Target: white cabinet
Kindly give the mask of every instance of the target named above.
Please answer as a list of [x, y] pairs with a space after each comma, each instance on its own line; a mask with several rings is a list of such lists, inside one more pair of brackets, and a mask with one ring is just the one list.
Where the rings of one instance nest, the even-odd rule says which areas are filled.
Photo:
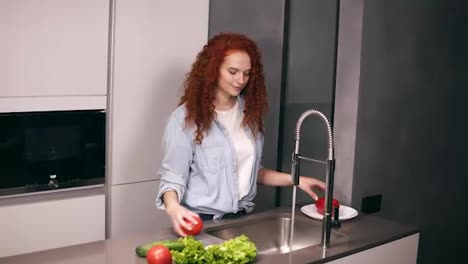
[[110, 226], [109, 238], [113, 238], [143, 232], [150, 232], [160, 225], [172, 226], [165, 211], [157, 209], [154, 204], [159, 185], [157, 174], [161, 160], [160, 145], [166, 121], [171, 113], [177, 106], [178, 100], [181, 95], [184, 78], [200, 50], [207, 41], [209, 0], [190, 1], [180, 0], [164, 1], [142, 0], [120, 0], [116, 2], [115, 31], [115, 58], [113, 89], [109, 92], [110, 102], [110, 113], [112, 128], [109, 146], [110, 152], [110, 212], [108, 222]]
[[367, 263], [392, 264], [396, 263], [401, 264], [417, 264], [417, 257], [419, 237], [419, 233], [398, 240], [351, 255], [340, 259], [329, 262], [327, 263], [336, 264], [356, 264]]
[[120, 0], [116, 2], [115, 57], [114, 87], [111, 92], [112, 130], [111, 146], [112, 152], [112, 185], [151, 180], [155, 180], [161, 158], [160, 153], [160, 145], [165, 124], [169, 115], [177, 106], [185, 75], [189, 70], [197, 54], [206, 42], [208, 33], [208, 0], [187, 1], [183, 0], [162, 1], [144, 0]]
[[[61, 110], [67, 102], [56, 97], [65, 96], [78, 98], [71, 101], [81, 100], [85, 104], [94, 104], [95, 100], [100, 100], [96, 96], [102, 97], [100, 104], [91, 108], [105, 108], [105, 96], [107, 92], [107, 64], [109, 9], [109, 0], [42, 0], [38, 1], [30, 0], [1, 0], [0, 8], [0, 96], [3, 112], [47, 110]], [[18, 102], [11, 98], [21, 97], [36, 98], [44, 96], [53, 97], [46, 102], [22, 101]], [[70, 109], [83, 108], [78, 105], [70, 105]], [[35, 104], [32, 109], [27, 108], [27, 104]], [[58, 104], [57, 108], [52, 104]]]
[[55, 248], [101, 240], [105, 238], [105, 195], [94, 195], [91, 196], [24, 204], [5, 206], [0, 207], [0, 257], [8, 256]]
[[107, 99], [105, 95], [100, 96], [50, 96], [28, 97], [0, 97], [0, 113], [17, 112], [47, 111], [81, 110], [98, 109], [105, 109], [107, 104]]
[[164, 210], [155, 209], [154, 201], [159, 187], [159, 181], [148, 181], [139, 183], [119, 185], [112, 187], [111, 204], [111, 219], [110, 223], [111, 231], [111, 237], [116, 238], [139, 233], [150, 233], [163, 226], [171, 227], [171, 223], [169, 218]]

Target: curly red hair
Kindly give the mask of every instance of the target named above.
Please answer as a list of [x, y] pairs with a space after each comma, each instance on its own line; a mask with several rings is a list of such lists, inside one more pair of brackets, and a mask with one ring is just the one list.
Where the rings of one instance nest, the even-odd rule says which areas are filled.
[[209, 130], [215, 117], [215, 107], [213, 103], [218, 83], [220, 66], [223, 62], [225, 57], [233, 51], [242, 51], [247, 53], [251, 60], [251, 74], [247, 84], [241, 93], [245, 99], [243, 125], [250, 128], [254, 136], [257, 137], [258, 133], [262, 133], [264, 128], [263, 117], [268, 108], [263, 68], [260, 51], [254, 41], [242, 34], [230, 33], [221, 33], [210, 39], [197, 56], [196, 60], [193, 64], [191, 70], [187, 75], [184, 85], [185, 90], [183, 95], [180, 100], [179, 105], [184, 104], [187, 110], [185, 121], [186, 126], [190, 126], [195, 125], [196, 129], [194, 143], [201, 144], [205, 132]]

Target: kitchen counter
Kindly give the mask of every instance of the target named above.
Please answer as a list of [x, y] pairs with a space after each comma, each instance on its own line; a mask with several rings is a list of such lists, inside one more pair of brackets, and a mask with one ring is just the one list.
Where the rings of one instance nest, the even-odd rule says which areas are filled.
[[[331, 241], [331, 247], [325, 251], [318, 245], [307, 247], [288, 254], [274, 255], [261, 255], [257, 257], [256, 263], [323, 263], [348, 256], [355, 253], [364, 251], [420, 232], [416, 227], [401, 224], [370, 215], [360, 215], [354, 219], [344, 221], [341, 229], [334, 231], [344, 236]], [[122, 264], [137, 263], [142, 264], [146, 263], [145, 259], [137, 257], [134, 250], [137, 245], [159, 240], [172, 239], [176, 238], [171, 229], [166, 227], [153, 234], [137, 234], [119, 239], [112, 239], [49, 250], [4, 258], [0, 258], [0, 264], [28, 264], [32, 263], [39, 264], [96, 264], [103, 263]], [[273, 210], [244, 217], [251, 218], [273, 213], [289, 213], [291, 208], [279, 208]], [[202, 234], [197, 237], [205, 244], [219, 243], [220, 240], [207, 234]], [[207, 222], [204, 227], [208, 228], [239, 221], [235, 220], [220, 220]], [[304, 216], [299, 210], [296, 214]]]

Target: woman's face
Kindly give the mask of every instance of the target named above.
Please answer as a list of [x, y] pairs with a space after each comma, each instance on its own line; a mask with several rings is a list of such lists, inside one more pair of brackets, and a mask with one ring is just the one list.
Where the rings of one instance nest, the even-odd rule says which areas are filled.
[[251, 61], [249, 56], [246, 52], [240, 51], [234, 51], [225, 57], [223, 62], [220, 67], [220, 74], [218, 82], [218, 93], [220, 93], [224, 96], [238, 96], [247, 84], [248, 83], [251, 71]]

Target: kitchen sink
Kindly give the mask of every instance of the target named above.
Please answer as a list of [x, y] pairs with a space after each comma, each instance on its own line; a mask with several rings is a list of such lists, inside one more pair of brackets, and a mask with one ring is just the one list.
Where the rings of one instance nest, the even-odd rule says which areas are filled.
[[[247, 217], [239, 219], [235, 221], [204, 229], [205, 233], [223, 240], [227, 240], [243, 234], [247, 235], [256, 245], [259, 255], [267, 255], [288, 253], [290, 251], [288, 246], [290, 225], [291, 218], [289, 214], [281, 213], [251, 218]], [[320, 244], [321, 240], [322, 223], [297, 214], [295, 221], [292, 251], [293, 251]], [[340, 234], [332, 231], [331, 238], [333, 240], [343, 236]]]

